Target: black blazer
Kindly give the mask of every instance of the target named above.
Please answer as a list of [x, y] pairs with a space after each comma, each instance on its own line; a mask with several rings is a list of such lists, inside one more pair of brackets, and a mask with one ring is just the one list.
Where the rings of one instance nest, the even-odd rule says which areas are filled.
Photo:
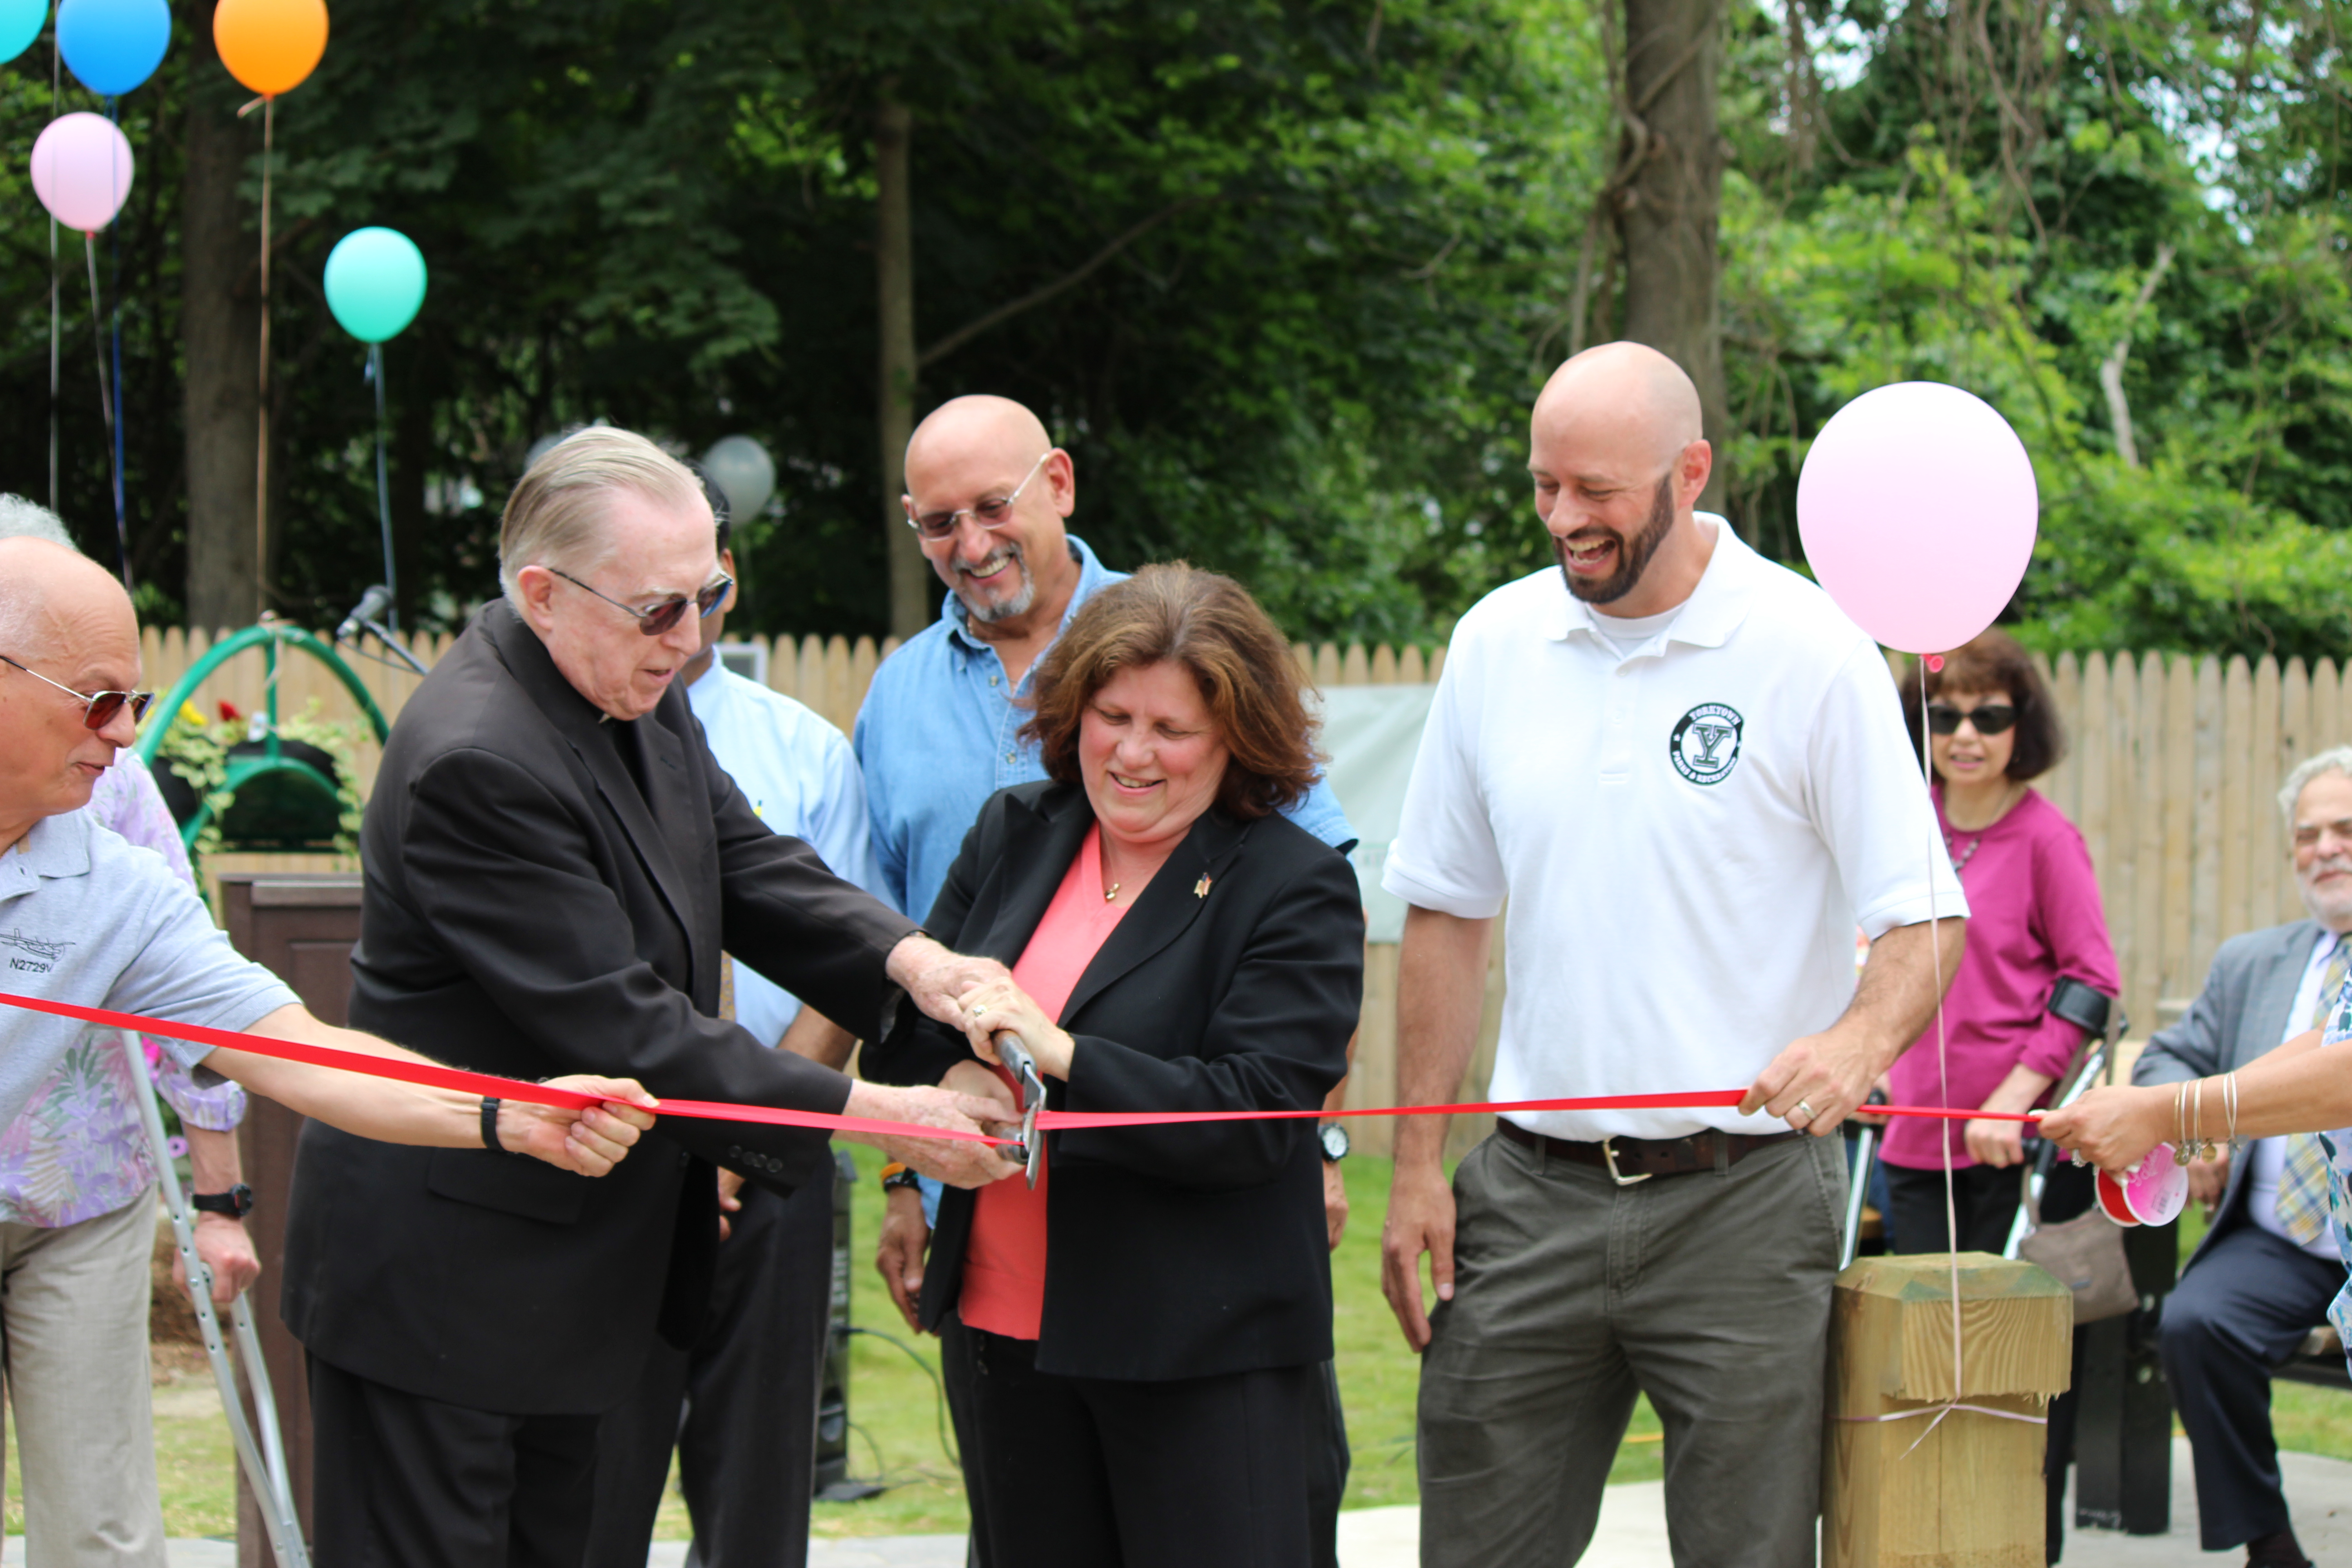
[[[848, 1080], [716, 1018], [723, 946], [845, 1026], [876, 1032], [896, 994], [882, 961], [914, 924], [829, 872], [807, 845], [764, 827], [713, 759], [679, 687], [637, 721], [609, 724], [559, 673], [537, 637], [503, 600], [482, 612], [407, 703], [387, 746], [363, 826], [364, 899], [350, 1013], [352, 1025], [457, 1066], [527, 1079], [584, 1071], [638, 1077], [656, 1095], [840, 1110]], [[298, 1340], [333, 1365], [446, 1403], [513, 1414], [593, 1413], [623, 1396], [659, 1327], [680, 1339], [698, 1325], [717, 1247], [714, 1161], [786, 1192], [827, 1155], [824, 1134], [804, 1130], [667, 1119], [609, 1176], [593, 1181], [518, 1155], [384, 1145], [311, 1123], [301, 1136], [289, 1215], [281, 1312]]]
[[[1213, 810], [1200, 818], [1086, 969], [1058, 1022], [1079, 1041], [1070, 1081], [1048, 1080], [1050, 1106], [1078, 1110], [1314, 1109], [1347, 1073], [1346, 1048], [1360, 1012], [1364, 925], [1357, 879], [1344, 857], [1280, 816], [1246, 823]], [[1161, 1381], [1329, 1360], [1331, 1299], [1319, 1151], [1312, 1119], [1057, 1131], [1047, 1135], [1050, 1252], [1036, 1365], [1051, 1373]], [[1000, 791], [983, 805], [926, 926], [957, 951], [1017, 962], [1095, 819], [1081, 788], [1041, 782]], [[965, 1037], [906, 1010], [884, 1042], [866, 1050], [862, 1071], [884, 1082], [934, 1083], [971, 1053]], [[943, 1195], [920, 1301], [921, 1322], [934, 1330], [957, 1297], [976, 1196], [952, 1188]]]

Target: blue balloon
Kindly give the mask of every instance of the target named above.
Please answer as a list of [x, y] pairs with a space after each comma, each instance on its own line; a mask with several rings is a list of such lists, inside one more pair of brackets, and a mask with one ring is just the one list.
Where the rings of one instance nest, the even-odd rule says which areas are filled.
[[47, 18], [47, 0], [0, 0], [0, 63], [13, 59], [37, 40]]
[[61, 0], [57, 16], [57, 37], [65, 65], [87, 89], [105, 98], [128, 94], [149, 79], [162, 61], [170, 41], [171, 19], [168, 0]]

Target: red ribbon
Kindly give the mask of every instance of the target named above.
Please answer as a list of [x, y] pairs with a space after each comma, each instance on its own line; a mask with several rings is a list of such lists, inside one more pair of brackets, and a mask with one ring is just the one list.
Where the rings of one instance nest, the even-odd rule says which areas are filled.
[[[0, 992], [0, 1004], [87, 1023], [466, 1093], [574, 1110], [608, 1101], [577, 1091], [404, 1058], [388, 1058]], [[1737, 1106], [1748, 1091], [1732, 1089], [1380, 1108], [1149, 1112], [1098, 1112], [1043, 1110], [1036, 1120], [1041, 1130], [1069, 1130], [1258, 1120], [1519, 1112], [1696, 1109]], [[897, 1136], [1005, 1143], [1004, 1138], [886, 1120], [762, 1106], [672, 1099], [659, 1101], [658, 1115]], [[1943, 1108], [1885, 1105], [1863, 1108], [1865, 1114], [1951, 1120], [2031, 1121], [2042, 1112], [2006, 1113]]]

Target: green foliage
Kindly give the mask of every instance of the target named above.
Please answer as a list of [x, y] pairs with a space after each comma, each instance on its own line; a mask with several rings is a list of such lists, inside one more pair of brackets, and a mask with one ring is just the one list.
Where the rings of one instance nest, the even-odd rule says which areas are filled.
[[[237, 798], [228, 781], [231, 749], [262, 734], [258, 726], [242, 726], [225, 713], [217, 721], [206, 720], [192, 704], [184, 704], [157, 749], [156, 761], [193, 789], [208, 814], [189, 848], [191, 861], [200, 869], [207, 858], [223, 847], [223, 826]], [[356, 749], [362, 740], [373, 738], [364, 721], [330, 721], [320, 718], [315, 700], [299, 715], [279, 718], [276, 731], [282, 739], [318, 747], [333, 761], [339, 820], [331, 851], [356, 868], [365, 804], [360, 793]]]

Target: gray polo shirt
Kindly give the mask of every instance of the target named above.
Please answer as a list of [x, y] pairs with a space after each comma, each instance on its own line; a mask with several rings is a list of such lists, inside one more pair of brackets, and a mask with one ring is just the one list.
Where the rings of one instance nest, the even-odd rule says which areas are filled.
[[[214, 1028], [241, 1030], [299, 998], [269, 972], [237, 953], [195, 896], [153, 851], [140, 849], [78, 811], [43, 819], [10, 851], [0, 853], [0, 992], [133, 1013]], [[13, 1120], [89, 1026], [0, 1004], [0, 1124]], [[191, 1067], [211, 1053], [211, 1047], [166, 1040], [174, 1056]]]

